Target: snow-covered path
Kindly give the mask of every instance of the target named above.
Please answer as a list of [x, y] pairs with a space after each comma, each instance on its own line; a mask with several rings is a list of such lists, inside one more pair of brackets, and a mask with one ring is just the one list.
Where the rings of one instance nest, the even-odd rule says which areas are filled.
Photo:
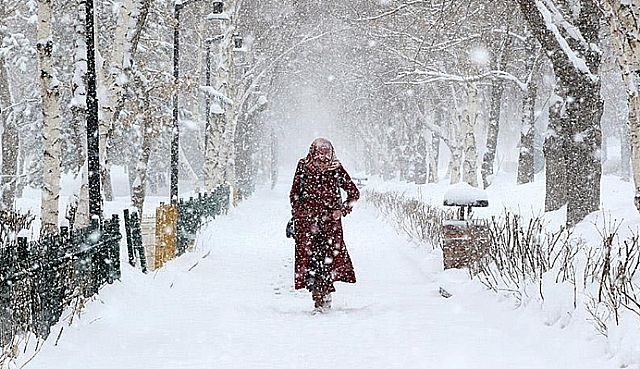
[[[510, 304], [469, 281], [463, 272], [441, 271], [439, 253], [410, 245], [362, 202], [345, 221], [345, 235], [359, 281], [354, 285], [337, 284], [333, 311], [327, 314], [311, 316], [312, 301], [306, 292], [292, 290], [292, 242], [284, 237], [284, 227], [289, 213], [285, 185], [276, 191], [262, 190], [226, 216], [216, 219], [201, 235], [197, 250], [171, 263], [154, 275], [144, 276], [135, 271], [125, 271], [122, 283], [107, 287], [100, 295], [100, 301], [90, 303], [81, 319], [64, 328], [57, 346], [53, 344], [62, 325], [58, 325], [40, 352], [26, 367], [51, 369], [148, 368], [160, 369], [273, 368], [434, 368], [443, 369], [556, 368], [603, 369], [615, 367], [598, 340], [585, 340], [593, 333], [571, 327], [561, 328], [562, 320], [546, 327], [543, 314], [533, 315], [512, 308]], [[450, 299], [442, 298], [437, 291], [441, 285], [454, 294]]]

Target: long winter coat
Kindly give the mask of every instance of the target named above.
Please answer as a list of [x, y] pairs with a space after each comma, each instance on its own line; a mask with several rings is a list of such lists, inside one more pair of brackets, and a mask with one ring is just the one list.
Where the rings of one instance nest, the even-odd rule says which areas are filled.
[[[305, 164], [305, 159], [301, 159], [298, 163], [290, 194], [290, 201], [295, 224], [295, 289], [305, 288], [304, 277], [314, 245], [313, 240], [319, 237], [331, 246], [333, 257], [330, 261], [330, 269], [333, 281], [340, 281], [350, 283], [355, 283], [356, 279], [352, 263], [344, 243], [341, 219], [334, 219], [331, 214], [336, 210], [345, 210], [345, 204], [348, 208], [359, 199], [359, 191], [344, 168], [339, 164], [336, 168], [324, 171], [317, 170]], [[339, 197], [338, 185], [347, 192], [347, 199], [343, 204]]]

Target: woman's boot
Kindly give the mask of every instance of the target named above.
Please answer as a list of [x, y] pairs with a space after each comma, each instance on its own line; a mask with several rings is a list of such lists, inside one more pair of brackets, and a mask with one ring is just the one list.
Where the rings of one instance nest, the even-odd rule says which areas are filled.
[[322, 310], [324, 307], [324, 296], [321, 292], [314, 291], [313, 293], [312, 291], [312, 296], [314, 303], [314, 307], [315, 307], [314, 311], [318, 312], [322, 312]]

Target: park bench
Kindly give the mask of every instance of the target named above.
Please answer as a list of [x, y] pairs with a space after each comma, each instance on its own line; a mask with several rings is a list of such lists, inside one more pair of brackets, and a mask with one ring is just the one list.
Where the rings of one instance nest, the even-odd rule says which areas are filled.
[[443, 223], [443, 242], [442, 246], [443, 254], [444, 269], [468, 267], [485, 255], [489, 245], [489, 234], [486, 219], [473, 219], [473, 207], [488, 207], [489, 203], [487, 195], [485, 191], [475, 188], [465, 183], [460, 183], [450, 187], [444, 197], [444, 205], [459, 208], [453, 219], [446, 219]]

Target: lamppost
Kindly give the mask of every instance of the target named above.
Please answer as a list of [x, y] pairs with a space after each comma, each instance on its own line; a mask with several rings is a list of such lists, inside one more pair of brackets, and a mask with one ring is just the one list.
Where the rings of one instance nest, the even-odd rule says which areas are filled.
[[[170, 167], [171, 171], [170, 176], [170, 199], [173, 204], [177, 203], [178, 199], [178, 177], [179, 172], [178, 168], [179, 162], [179, 121], [178, 117], [179, 113], [179, 87], [178, 83], [179, 79], [179, 44], [180, 22], [180, 12], [187, 5], [204, 0], [176, 0], [174, 7], [174, 18], [173, 63], [174, 88], [173, 103], [173, 118]], [[215, 1], [211, 3], [213, 7], [212, 13], [217, 14], [222, 13], [224, 6], [223, 1]]]
[[86, 15], [85, 32], [87, 48], [87, 92], [86, 96], [87, 114], [87, 126], [86, 130], [87, 142], [87, 158], [88, 180], [89, 204], [89, 214], [92, 221], [101, 219], [102, 215], [101, 202], [100, 175], [99, 144], [98, 99], [97, 101], [96, 82], [95, 47], [94, 35], [95, 31], [94, 22], [94, 0], [87, 0], [85, 9]]

